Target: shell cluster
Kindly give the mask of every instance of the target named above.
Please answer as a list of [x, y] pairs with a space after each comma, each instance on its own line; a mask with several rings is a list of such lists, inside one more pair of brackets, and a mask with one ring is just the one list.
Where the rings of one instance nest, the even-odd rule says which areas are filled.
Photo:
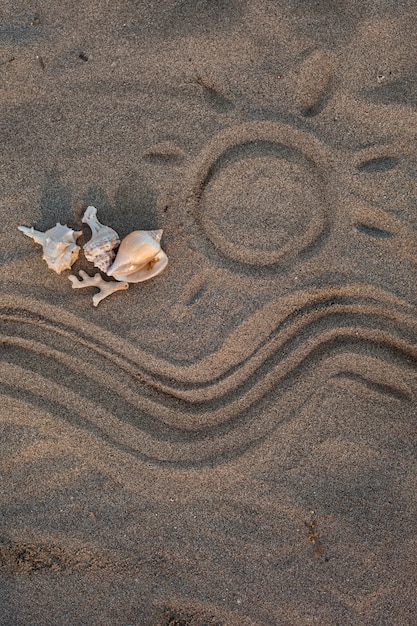
[[[160, 246], [163, 230], [145, 231], [139, 230], [131, 232], [121, 241], [116, 231], [110, 227], [101, 224], [97, 218], [97, 209], [93, 206], [88, 206], [81, 221], [89, 226], [92, 234], [91, 239], [84, 244], [83, 249], [85, 258], [106, 275], [113, 278], [119, 284], [104, 280], [98, 273], [92, 277], [80, 270], [81, 281], [74, 275], [68, 276], [74, 288], [93, 286], [98, 287], [100, 291], [93, 299], [94, 306], [113, 292], [128, 289], [128, 284], [142, 282], [154, 277], [164, 270], [168, 262], [168, 257]], [[43, 247], [43, 258], [51, 269], [60, 274], [63, 270], [70, 269], [78, 258], [80, 249], [75, 241], [82, 235], [82, 231], [75, 231], [64, 225], [58, 224], [44, 233], [24, 226], [19, 226], [18, 229]]]

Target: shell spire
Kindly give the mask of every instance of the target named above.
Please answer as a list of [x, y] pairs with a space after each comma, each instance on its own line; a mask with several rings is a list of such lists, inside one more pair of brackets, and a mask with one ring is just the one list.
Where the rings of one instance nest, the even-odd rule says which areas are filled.
[[144, 231], [145, 232], [146, 232], [158, 242], [160, 242], [162, 238], [163, 233], [163, 229], [158, 229], [160, 230]]
[[38, 244], [43, 246], [46, 237], [46, 233], [39, 231], [35, 230], [34, 227], [18, 226], [18, 230], [22, 232], [27, 236], [33, 239]]

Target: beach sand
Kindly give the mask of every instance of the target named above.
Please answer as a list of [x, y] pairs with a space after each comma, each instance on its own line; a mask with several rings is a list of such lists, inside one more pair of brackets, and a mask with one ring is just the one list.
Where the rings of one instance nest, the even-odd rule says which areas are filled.
[[[417, 431], [417, 299], [415, 294], [417, 249], [417, 95], [415, 1], [327, 2], [280, 0], [127, 0], [5, 1], [0, 10], [1, 411], [0, 416], [0, 625], [219, 626], [359, 626], [413, 626], [417, 612]], [[17, 230], [20, 224], [46, 231], [60, 222], [83, 232], [82, 246], [91, 234], [80, 218], [88, 205], [97, 206], [99, 220], [124, 236], [137, 229], [164, 229], [162, 245], [170, 260], [166, 271], [92, 306], [93, 289], [72, 290], [68, 270], [59, 275], [47, 268], [41, 248]], [[71, 271], [93, 271], [82, 253]]]

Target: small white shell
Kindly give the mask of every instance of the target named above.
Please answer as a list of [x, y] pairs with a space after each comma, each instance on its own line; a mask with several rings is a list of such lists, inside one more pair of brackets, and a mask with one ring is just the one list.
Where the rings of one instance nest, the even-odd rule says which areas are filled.
[[76, 244], [76, 240], [82, 235], [82, 231], [75, 231], [57, 222], [56, 226], [48, 230], [44, 233], [36, 230], [32, 227], [19, 226], [18, 229], [37, 243], [43, 247], [43, 258], [46, 262], [49, 268], [59, 274], [66, 269], [70, 269], [73, 264], [78, 258], [80, 247]]
[[88, 224], [92, 232], [92, 237], [83, 247], [84, 253], [87, 260], [93, 262], [94, 266], [106, 273], [112, 263], [115, 256], [114, 249], [120, 242], [120, 238], [115, 230], [107, 226], [101, 224], [96, 217], [97, 209], [93, 206], [89, 206], [86, 210], [81, 222]]
[[142, 282], [149, 279], [163, 271], [168, 263], [168, 258], [161, 248], [160, 243], [163, 231], [157, 230], [155, 231], [135, 231], [126, 236], [121, 243], [115, 260], [113, 264], [107, 272], [108, 276], [113, 276], [116, 280], [125, 281], [132, 283]]

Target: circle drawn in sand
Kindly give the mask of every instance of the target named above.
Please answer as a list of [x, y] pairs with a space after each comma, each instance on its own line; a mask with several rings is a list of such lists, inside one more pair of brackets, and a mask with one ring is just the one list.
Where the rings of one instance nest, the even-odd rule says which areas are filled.
[[239, 262], [265, 266], [275, 264], [288, 255], [294, 255], [312, 247], [326, 229], [328, 217], [326, 195], [327, 173], [331, 160], [330, 153], [323, 144], [309, 134], [286, 125], [273, 122], [252, 122], [233, 127], [218, 134], [208, 145], [199, 157], [191, 174], [191, 189], [188, 195], [194, 210], [205, 232], [214, 245], [224, 254]]

